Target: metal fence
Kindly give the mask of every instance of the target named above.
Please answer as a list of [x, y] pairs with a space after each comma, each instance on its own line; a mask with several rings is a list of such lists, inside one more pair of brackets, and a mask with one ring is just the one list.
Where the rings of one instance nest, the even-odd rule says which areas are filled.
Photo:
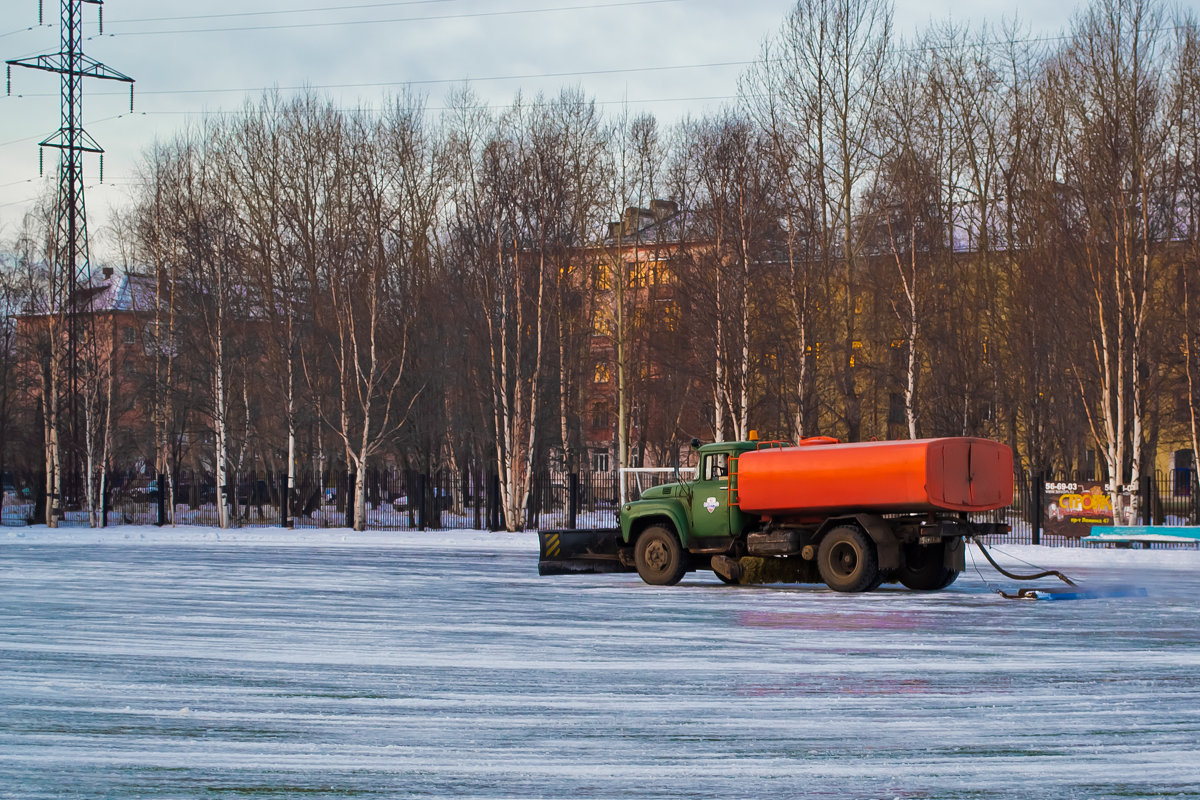
[[[219, 525], [219, 496], [233, 527], [283, 526], [301, 528], [353, 526], [355, 482], [353, 473], [327, 472], [320, 482], [307, 478], [289, 492], [283, 479], [271, 473], [242, 473], [220, 490], [213, 478], [184, 470], [168, 483], [164, 477], [112, 475], [102, 505], [95, 513], [110, 525]], [[426, 474], [408, 469], [369, 470], [362, 483], [366, 499], [366, 527], [373, 529], [501, 529], [506, 526], [498, 476], [477, 470]], [[579, 474], [545, 470], [535, 476], [521, 526], [527, 529], [578, 527], [611, 527], [616, 525], [618, 488], [615, 473], [602, 472]], [[26, 481], [6, 481], [0, 504], [0, 520], [5, 527], [44, 523], [45, 496], [42, 481], [35, 477]], [[90, 516], [77, 492], [69, 492], [59, 525], [70, 527], [90, 526]]]
[[[328, 471], [319, 482], [310, 476], [289, 492], [279, 475], [253, 472], [240, 475], [220, 492], [213, 478], [183, 470], [173, 481], [173, 508], [157, 477], [112, 475], [108, 482], [107, 501], [102, 512], [108, 525], [141, 524], [218, 525], [218, 496], [222, 497], [233, 527], [282, 526], [301, 528], [343, 527], [353, 525], [354, 491], [353, 474]], [[498, 476], [479, 470], [425, 474], [413, 470], [383, 469], [369, 471], [363, 480], [366, 497], [366, 527], [373, 529], [505, 529]], [[536, 475], [521, 525], [524, 529], [600, 528], [617, 526], [620, 486], [616, 472], [570, 473], [550, 470]], [[1200, 525], [1200, 487], [1195, 469], [1177, 469], [1145, 476], [1137, 489], [1138, 517], [1130, 522], [1168, 526]], [[973, 516], [977, 520], [1008, 524], [1011, 533], [991, 539], [995, 542], [1079, 546], [1079, 537], [1057, 536], [1042, 529], [1043, 485], [1060, 477], [1030, 474], [1016, 479], [1013, 504], [1003, 509]], [[26, 482], [5, 480], [0, 518], [6, 527], [37, 524], [44, 503], [35, 478]], [[60, 525], [89, 526], [88, 512], [69, 501]], [[647, 486], [632, 483], [625, 488], [633, 500]], [[675, 479], [670, 475], [649, 477], [652, 484]]]

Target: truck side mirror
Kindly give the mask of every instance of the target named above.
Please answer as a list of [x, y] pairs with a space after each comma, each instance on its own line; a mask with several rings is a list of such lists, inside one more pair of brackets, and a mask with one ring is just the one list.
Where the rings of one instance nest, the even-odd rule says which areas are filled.
[[691, 438], [690, 444], [693, 449], [697, 449], [701, 446], [701, 442], [699, 438]]

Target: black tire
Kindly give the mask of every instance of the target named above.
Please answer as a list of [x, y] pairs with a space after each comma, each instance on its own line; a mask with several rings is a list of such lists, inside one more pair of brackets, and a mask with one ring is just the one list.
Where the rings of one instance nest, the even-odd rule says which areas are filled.
[[945, 565], [945, 542], [930, 545], [908, 544], [902, 548], [903, 563], [897, 574], [898, 580], [907, 588], [918, 591], [935, 591], [946, 588], [956, 580], [960, 572]]
[[819, 574], [828, 587], [839, 592], [858, 593], [872, 590], [879, 585], [880, 573], [878, 566], [878, 557], [873, 543], [868, 535], [857, 527], [843, 526], [832, 530], [821, 541], [817, 557]]
[[656, 525], [644, 530], [637, 540], [635, 548], [635, 563], [639, 576], [647, 583], [653, 585], [673, 585], [679, 583], [686, 571], [686, 560], [680, 542], [672, 531], [662, 526]]

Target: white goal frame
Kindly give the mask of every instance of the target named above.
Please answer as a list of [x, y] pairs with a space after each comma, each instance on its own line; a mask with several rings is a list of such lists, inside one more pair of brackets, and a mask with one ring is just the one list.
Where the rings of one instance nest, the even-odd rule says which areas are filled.
[[[668, 467], [627, 467], [618, 469], [619, 495], [619, 504], [622, 508], [628, 500], [627, 486], [631, 485], [628, 480], [631, 476], [636, 483], [639, 495], [648, 489], [666, 482], [660, 477], [666, 475], [673, 479], [676, 472], [676, 468]], [[679, 467], [678, 472], [681, 477], [695, 477], [698, 467]], [[644, 484], [642, 479], [643, 475], [647, 477]]]

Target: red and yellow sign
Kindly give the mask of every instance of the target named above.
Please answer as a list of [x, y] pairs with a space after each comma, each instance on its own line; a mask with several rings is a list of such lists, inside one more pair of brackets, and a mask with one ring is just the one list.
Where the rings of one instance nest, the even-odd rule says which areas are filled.
[[1044, 484], [1045, 511], [1043, 530], [1048, 534], [1073, 537], [1089, 536], [1093, 525], [1112, 525], [1114, 517], [1111, 496], [1106, 492], [1102, 483], [1095, 481], [1077, 481], [1073, 482], [1048, 482]]

